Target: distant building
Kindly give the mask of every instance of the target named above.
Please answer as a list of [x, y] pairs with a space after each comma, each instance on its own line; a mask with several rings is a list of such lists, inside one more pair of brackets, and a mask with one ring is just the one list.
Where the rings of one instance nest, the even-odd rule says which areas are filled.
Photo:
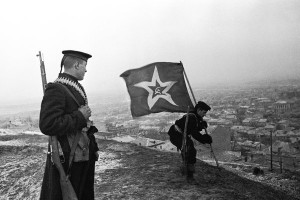
[[161, 149], [169, 151], [177, 151], [177, 147], [173, 145], [170, 141], [166, 141], [166, 142], [161, 144], [157, 146], [157, 149]]
[[286, 101], [279, 101], [275, 102], [273, 106], [274, 106], [274, 110], [275, 114], [282, 114], [291, 110], [292, 106], [292, 103], [290, 103]]
[[271, 124], [267, 124], [264, 128], [269, 131], [274, 131], [275, 130], [275, 126]]
[[272, 102], [269, 98], [260, 98], [256, 99], [256, 103], [255, 101], [256, 106], [260, 106], [264, 108], [268, 108], [266, 107], [271, 106]]
[[140, 146], [148, 146], [149, 140], [149, 138], [139, 137], [137, 138], [131, 142], [134, 143]]
[[237, 119], [236, 115], [230, 114], [228, 115], [227, 116], [226, 114], [225, 119], [229, 120], [233, 122], [236, 122], [237, 120]]
[[206, 121], [210, 124], [208, 125], [217, 125], [219, 120], [220, 119], [214, 119], [212, 118]]
[[246, 118], [248, 119], [244, 119], [242, 122], [243, 125], [246, 126], [251, 126], [252, 124], [252, 119], [250, 118]]
[[157, 140], [149, 138], [142, 137], [138, 137], [136, 138], [130, 142], [133, 143], [134, 143], [140, 146], [145, 146], [157, 148], [157, 146], [159, 146], [161, 144], [165, 143], [165, 141]]
[[239, 106], [237, 109], [237, 113], [241, 114], [245, 114], [246, 112], [250, 107], [251, 106]]
[[259, 119], [257, 123], [257, 126], [264, 127], [265, 127], [267, 123], [267, 119]]
[[289, 121], [287, 120], [280, 120], [277, 124], [277, 129], [283, 130], [288, 128], [289, 126]]
[[278, 140], [273, 143], [272, 151], [275, 152], [282, 151], [280, 152], [289, 154], [292, 153], [296, 153], [298, 152], [296, 148], [295, 150], [295, 147], [289, 143], [287, 142], [285, 142], [279, 141]]
[[123, 134], [127, 133], [128, 134], [138, 133], [139, 129], [139, 125], [138, 124], [134, 125], [130, 124], [130, 125], [125, 126], [122, 124], [123, 125], [118, 125], [110, 123], [107, 123], [106, 125], [106, 129], [108, 132], [120, 134], [122, 133]]
[[249, 141], [251, 140], [247, 140], [243, 142], [238, 142], [238, 145], [241, 146], [241, 149], [245, 149], [253, 151], [265, 149], [263, 148], [267, 147], [263, 144], [259, 142]]
[[110, 138], [113, 140], [120, 142], [128, 143], [133, 141], [137, 138], [130, 137], [132, 136], [125, 135], [125, 136]]
[[208, 119], [207, 121], [209, 125], [219, 125], [228, 126], [232, 126], [233, 124], [234, 123], [230, 120], [222, 119]]

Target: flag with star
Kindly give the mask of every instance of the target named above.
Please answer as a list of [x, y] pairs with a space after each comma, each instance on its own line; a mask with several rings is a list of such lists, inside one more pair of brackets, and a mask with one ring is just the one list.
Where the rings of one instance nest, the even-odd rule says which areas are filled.
[[167, 112], [187, 112], [187, 106], [194, 107], [189, 95], [185, 82], [183, 73], [184, 69], [181, 63], [160, 62], [156, 62], [145, 66], [140, 68], [128, 70], [120, 75], [125, 81], [129, 95], [131, 99], [131, 112], [133, 117], [137, 117], [150, 114], [150, 113]]

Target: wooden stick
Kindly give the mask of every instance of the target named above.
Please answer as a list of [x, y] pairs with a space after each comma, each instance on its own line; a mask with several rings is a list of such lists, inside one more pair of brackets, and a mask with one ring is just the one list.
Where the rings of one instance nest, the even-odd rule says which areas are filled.
[[[215, 160], [217, 166], [220, 170], [218, 161], [214, 153], [212, 146], [212, 144], [210, 144], [211, 152], [212, 155]], [[205, 127], [205, 131], [208, 136], [207, 130]]]

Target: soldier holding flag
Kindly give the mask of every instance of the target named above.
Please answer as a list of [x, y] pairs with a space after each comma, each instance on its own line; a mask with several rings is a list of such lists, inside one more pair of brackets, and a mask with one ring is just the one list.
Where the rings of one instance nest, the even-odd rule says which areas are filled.
[[[200, 131], [207, 128], [207, 122], [202, 119], [211, 108], [205, 103], [200, 100], [196, 105], [194, 109], [189, 115], [187, 127], [187, 133], [186, 146], [187, 148], [186, 155], [183, 155], [184, 151], [181, 151], [182, 157], [186, 156], [187, 166], [187, 180], [191, 183], [195, 183], [193, 175], [195, 171], [196, 153], [197, 153], [192, 140], [190, 137], [191, 136], [198, 141], [204, 144], [211, 144], [212, 140], [211, 136], [207, 134], [201, 134]], [[176, 120], [175, 124], [171, 126], [168, 132], [170, 139], [171, 143], [175, 145], [177, 148], [182, 150], [183, 132], [185, 126], [186, 116], [185, 114], [180, 120]]]
[[[203, 135], [198, 132], [207, 128], [207, 123], [202, 120], [208, 110], [212, 109], [205, 103], [200, 101], [194, 106], [188, 92], [186, 85], [186, 81], [190, 83], [185, 79], [186, 75], [182, 63], [156, 62], [157, 63], [152, 63], [140, 68], [128, 70], [120, 75], [125, 81], [131, 100], [131, 113], [134, 118], [153, 113], [164, 112], [176, 112], [189, 113], [189, 108], [194, 108], [194, 110], [189, 114], [190, 119], [185, 116], [176, 121], [175, 125], [171, 126], [169, 133], [171, 140], [175, 146], [183, 151], [182, 146], [185, 148], [184, 152], [187, 152], [183, 159], [188, 169], [187, 179], [193, 181], [194, 165], [196, 161], [196, 152], [192, 140], [185, 135], [190, 135], [194, 138], [202, 143], [212, 144], [212, 138], [207, 134]], [[185, 139], [186, 143], [182, 141], [183, 135]], [[187, 121], [187, 127], [184, 126]]]

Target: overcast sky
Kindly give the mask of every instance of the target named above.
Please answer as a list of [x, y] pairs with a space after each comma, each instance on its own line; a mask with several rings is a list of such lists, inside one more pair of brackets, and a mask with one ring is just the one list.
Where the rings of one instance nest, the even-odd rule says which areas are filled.
[[0, 8], [0, 41], [1, 71], [0, 88], [1, 94], [0, 103], [11, 103], [17, 100], [26, 101], [42, 97], [42, 90], [38, 54], [39, 50], [43, 53], [48, 81], [54, 81], [58, 74], [63, 50], [77, 50], [87, 52], [93, 56], [88, 62], [86, 78], [82, 82], [88, 94], [111, 92], [126, 92], [125, 81], [118, 76], [127, 69], [142, 67], [150, 63], [162, 61], [167, 62], [177, 62], [182, 61], [192, 87], [199, 87], [203, 84], [255, 80], [274, 78], [282, 79], [300, 77], [300, 0], [294, 0], [188, 0], [108, 0], [104, 1], [96, 0], [75, 1], [53, 0], [49, 1], [33, 0], [12, 0], [2, 2]]

